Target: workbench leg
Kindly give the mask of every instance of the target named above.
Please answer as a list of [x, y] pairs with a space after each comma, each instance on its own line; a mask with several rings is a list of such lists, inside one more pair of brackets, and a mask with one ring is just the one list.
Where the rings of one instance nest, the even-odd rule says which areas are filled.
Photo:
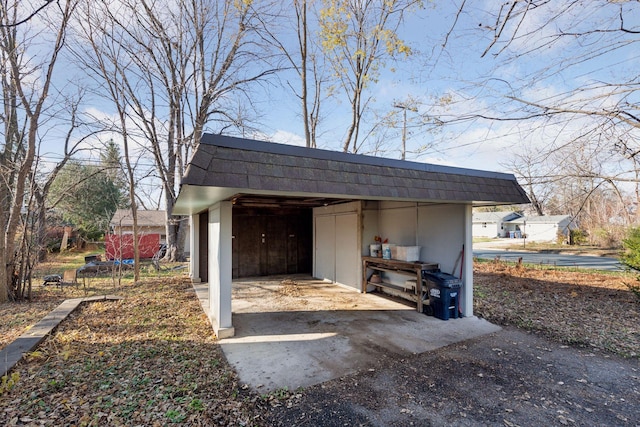
[[361, 291], [366, 294], [367, 292], [367, 266], [367, 261], [365, 260], [363, 260], [362, 277], [362, 287]]
[[417, 300], [417, 310], [419, 313], [423, 313], [422, 289], [422, 271], [418, 269], [417, 274], [416, 286]]

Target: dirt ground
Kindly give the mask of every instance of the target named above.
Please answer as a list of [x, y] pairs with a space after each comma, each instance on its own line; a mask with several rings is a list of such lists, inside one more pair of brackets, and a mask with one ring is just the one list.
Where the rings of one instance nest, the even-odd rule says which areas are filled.
[[353, 426], [357, 425], [376, 426], [474, 426], [485, 425], [506, 426], [565, 425], [636, 426], [640, 424], [640, 372], [637, 360], [626, 360], [585, 349], [578, 349], [554, 343], [534, 334], [508, 327], [497, 333], [400, 360], [392, 354], [382, 354], [379, 363], [358, 374], [341, 378], [306, 389], [292, 402], [271, 410], [266, 417], [267, 425], [290, 426]]
[[[528, 269], [497, 263], [480, 263], [475, 266], [476, 303], [475, 314], [503, 327], [500, 332], [408, 357], [388, 352], [378, 352], [378, 360], [353, 374], [300, 390], [280, 390], [264, 395], [242, 383], [224, 358], [189, 283], [158, 278], [121, 291], [128, 298], [114, 303], [96, 303], [80, 308], [18, 368], [19, 386], [0, 396], [0, 425], [154, 425], [341, 426], [345, 425], [390, 426], [502, 426], [561, 425], [640, 426], [640, 300], [623, 284], [634, 277], [577, 272]], [[3, 305], [0, 310], [0, 325], [7, 325], [24, 307]], [[0, 329], [4, 343], [28, 322], [25, 317], [11, 327]], [[295, 298], [296, 288], [284, 285], [281, 298]]]

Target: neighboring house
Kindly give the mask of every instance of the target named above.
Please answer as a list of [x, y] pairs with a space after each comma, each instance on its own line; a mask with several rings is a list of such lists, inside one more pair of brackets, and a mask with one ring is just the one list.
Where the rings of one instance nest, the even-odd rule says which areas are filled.
[[[167, 219], [165, 210], [138, 210], [137, 214], [138, 234], [160, 234], [160, 244], [166, 243], [166, 229]], [[124, 234], [122, 235], [133, 234], [133, 217], [130, 209], [117, 209], [110, 222], [111, 233], [117, 235]], [[185, 240], [185, 254], [189, 254], [190, 242], [190, 238], [188, 230]]]
[[[166, 212], [163, 210], [138, 210], [137, 214], [138, 234], [159, 234], [161, 243], [166, 243]], [[133, 234], [133, 217], [130, 209], [117, 209], [110, 222], [110, 227], [112, 234], [118, 235]]]
[[481, 212], [473, 213], [473, 220], [472, 233], [474, 238], [479, 237], [495, 238], [498, 237], [509, 237], [509, 226], [505, 224], [511, 220], [521, 217], [522, 215], [516, 212], [500, 211], [502, 212]]
[[510, 227], [525, 236], [527, 240], [534, 242], [556, 242], [560, 241], [569, 242], [570, 235], [570, 231], [578, 228], [570, 215], [551, 215], [549, 216], [527, 216], [514, 219], [509, 222]]
[[363, 272], [363, 256], [369, 256], [369, 247], [375, 236], [382, 236], [394, 244], [420, 247], [420, 261], [439, 264], [442, 272], [461, 271], [460, 309], [465, 317], [473, 316], [472, 207], [529, 203], [527, 196], [513, 175], [419, 163], [205, 134], [187, 167], [173, 212], [177, 215], [189, 215], [191, 224], [190, 275], [193, 281], [208, 282], [208, 312], [217, 337], [222, 338], [235, 335], [232, 318], [232, 279], [238, 277], [304, 273], [362, 291], [367, 284]]

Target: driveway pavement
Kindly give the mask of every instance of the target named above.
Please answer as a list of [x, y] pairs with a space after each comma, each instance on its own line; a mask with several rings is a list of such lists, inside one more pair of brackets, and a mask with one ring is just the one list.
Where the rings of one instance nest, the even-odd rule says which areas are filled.
[[372, 293], [363, 294], [334, 284], [300, 276], [292, 280], [272, 277], [233, 282], [233, 320], [236, 336], [219, 340], [228, 362], [237, 370], [242, 382], [261, 392], [273, 391], [285, 387], [292, 391], [371, 368], [382, 356], [394, 355], [400, 359], [498, 331], [499, 327], [476, 317], [453, 319], [445, 321], [418, 313], [413, 303], [400, 302]]
[[[560, 253], [544, 253], [524, 250], [525, 245], [522, 240], [510, 239], [502, 239], [496, 242], [478, 243], [474, 243], [473, 250], [474, 257], [482, 259], [487, 259], [492, 260], [498, 257], [502, 260], [512, 262], [517, 262], [519, 258], [522, 258], [524, 263], [588, 269], [612, 271], [624, 271], [625, 267], [616, 258], [584, 255], [580, 255]], [[518, 244], [523, 244], [523, 250], [508, 250], [503, 248], [505, 243], [511, 245]]]

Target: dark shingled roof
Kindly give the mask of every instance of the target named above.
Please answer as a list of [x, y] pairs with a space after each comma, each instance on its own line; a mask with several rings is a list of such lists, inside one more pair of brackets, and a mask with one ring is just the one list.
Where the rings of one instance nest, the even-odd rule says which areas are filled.
[[[479, 205], [529, 203], [527, 196], [513, 175], [368, 156], [215, 135], [205, 134], [188, 167], [182, 181], [181, 194], [186, 186], [199, 186], [237, 189], [239, 193], [271, 194], [310, 194], [328, 197], [373, 200], [404, 200], [434, 202], [465, 202]], [[179, 197], [177, 204], [179, 212], [188, 204]]]

